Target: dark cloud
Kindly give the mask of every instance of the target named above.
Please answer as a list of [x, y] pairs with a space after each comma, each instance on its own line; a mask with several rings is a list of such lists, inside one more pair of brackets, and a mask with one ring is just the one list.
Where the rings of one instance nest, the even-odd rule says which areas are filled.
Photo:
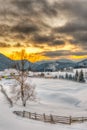
[[4, 36], [9, 35], [10, 29], [11, 29], [10, 26], [9, 26], [5, 24], [0, 24], [0, 36]]
[[54, 32], [59, 33], [63, 33], [67, 34], [71, 33], [80, 32], [87, 31], [87, 27], [86, 24], [81, 24], [79, 20], [78, 24], [77, 21], [75, 24], [75, 20], [74, 22], [70, 22], [65, 24], [64, 26], [60, 27], [54, 29]]
[[47, 44], [49, 46], [56, 46], [65, 45], [65, 44], [64, 40], [60, 40], [59, 38], [55, 39], [55, 36], [51, 35], [47, 36], [49, 35], [34, 35], [32, 41], [33, 39], [33, 43], [34, 42], [38, 45], [34, 45], [36, 46], [39, 45], [37, 46], [41, 46], [41, 44]]
[[50, 57], [65, 56], [70, 55], [71, 50], [70, 52], [70, 50], [61, 50], [57, 51], [51, 51], [43, 52], [43, 55]]
[[21, 40], [22, 40], [22, 41], [26, 39], [26, 36], [24, 34], [20, 34], [18, 33], [14, 35], [14, 39]]
[[60, 46], [61, 45], [65, 45], [65, 42], [62, 40], [54, 40], [52, 43], [52, 45], [57, 46], [57, 45]]
[[83, 56], [87, 55], [87, 51], [83, 51], [85, 52], [76, 52], [72, 53], [72, 55], [79, 56]]
[[17, 25], [12, 28], [12, 31], [15, 32], [21, 33], [28, 34], [35, 32], [39, 30], [37, 26], [24, 24], [25, 25]]
[[[25, 45], [23, 46], [28, 45], [28, 41], [34, 46], [39, 47], [43, 47], [44, 43], [50, 46], [48, 47], [65, 45], [65, 42], [70, 42], [70, 44], [74, 45], [79, 48], [79, 47], [83, 49], [86, 54], [87, 42], [87, 1], [85, 0], [50, 0], [4, 0], [6, 1], [1, 0], [0, 3], [0, 38], [7, 39], [5, 38], [11, 39], [16, 43], [18, 43], [14, 46], [19, 46], [21, 47], [23, 43]], [[71, 54], [75, 56], [75, 53], [71, 53], [71, 51], [67, 50], [68, 51], [58, 52], [48, 52], [46, 53], [49, 57], [50, 55], [55, 56], [59, 55], [57, 56], [63, 55], [67, 56]], [[67, 37], [72, 37], [72, 40], [67, 40], [66, 41]], [[17, 40], [21, 40], [23, 42], [22, 44]], [[79, 54], [79, 51], [77, 55], [83, 54], [83, 52]], [[64, 24], [61, 23], [64, 21]], [[5, 46], [3, 42], [3, 46]], [[61, 25], [61, 26], [58, 25], [62, 24]], [[27, 40], [27, 45], [26, 43]]]
[[24, 47], [21, 43], [17, 43], [12, 47]]
[[83, 56], [87, 55], [87, 51], [83, 52], [82, 51], [78, 52], [73, 52], [69, 50], [59, 50], [57, 51], [46, 51], [42, 53], [43, 55], [51, 58], [51, 57], [54, 58], [58, 56], [59, 57], [65, 56], [63, 57], [70, 56]]
[[68, 41], [70, 42], [70, 44], [74, 45], [83, 49], [84, 50], [86, 50], [87, 48], [87, 32], [77, 32], [73, 34], [72, 33], [73, 39]]
[[4, 42], [0, 42], [0, 47], [10, 47], [10, 44]]
[[40, 36], [42, 35], [35, 35], [32, 40], [37, 43], [39, 44], [44, 43], [48, 43], [52, 41], [53, 39], [53, 37], [44, 35]]
[[81, 32], [83, 33], [79, 32], [74, 34], [74, 38], [80, 42], [87, 44], [87, 32]]
[[12, 3], [18, 7], [18, 9], [25, 11], [27, 13], [28, 11], [30, 15], [31, 14], [35, 16], [35, 15], [38, 16], [39, 16], [40, 14], [45, 15], [49, 17], [52, 16], [54, 16], [52, 17], [57, 16], [58, 12], [56, 9], [55, 7], [54, 9], [54, 6], [50, 4], [47, 0], [23, 0], [17, 1], [19, 0], [14, 0]]
[[58, 1], [56, 2], [55, 3], [55, 8], [59, 8], [58, 9], [61, 13], [63, 15], [67, 16], [68, 20], [70, 21], [75, 20], [79, 20], [77, 21], [82, 20], [80, 21], [81, 23], [84, 19], [87, 20], [87, 12], [86, 14], [87, 10], [87, 6], [85, 5], [87, 5], [87, 1], [85, 0], [65, 0], [67, 1], [63, 0], [59, 3]]

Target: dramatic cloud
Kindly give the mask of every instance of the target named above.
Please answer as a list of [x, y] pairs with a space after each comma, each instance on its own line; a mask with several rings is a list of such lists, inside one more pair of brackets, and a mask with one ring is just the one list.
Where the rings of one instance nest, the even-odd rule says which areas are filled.
[[44, 35], [40, 36], [42, 35], [37, 35], [33, 36], [33, 40], [32, 38], [33, 42], [35, 42], [37, 45], [46, 44], [49, 46], [58, 46], [65, 45], [65, 44], [64, 40], [56, 39], [55, 36], [51, 35], [50, 36]]
[[10, 47], [10, 44], [4, 43], [5, 42], [0, 42], [0, 47]]
[[66, 34], [70, 33], [74, 33], [79, 31], [80, 32], [87, 31], [87, 27], [86, 24], [81, 24], [79, 20], [77, 24], [77, 21], [76, 23], [74, 22], [70, 22], [65, 24], [64, 26], [60, 27], [54, 29], [55, 32], [60, 33], [68, 33]]
[[[4, 0], [6, 1], [0, 0], [0, 38], [1, 40], [0, 47], [21, 47], [29, 47], [36, 48], [41, 51], [47, 53], [43, 53], [44, 56], [54, 57], [57, 56], [64, 56], [68, 57], [70, 55], [80, 56], [81, 55], [87, 55], [86, 53], [87, 47], [87, 1], [85, 0]], [[75, 53], [75, 48], [79, 51]], [[72, 50], [72, 47], [74, 47], [74, 50]], [[6, 38], [7, 39], [9, 40], [7, 42]]]
[[31, 14], [35, 16], [35, 15], [38, 16], [40, 14], [48, 16], [54, 16], [52, 17], [57, 16], [58, 11], [57, 11], [55, 7], [54, 9], [54, 6], [50, 4], [47, 0], [23, 0], [17, 1], [19, 0], [14, 0], [13, 3], [15, 5], [20, 9], [26, 12], [26, 14], [28, 10], [30, 15], [31, 15]]
[[35, 35], [33, 39], [33, 40], [39, 44], [44, 43], [48, 43], [52, 41], [53, 39], [53, 38], [49, 36], [45, 36]]
[[86, 50], [85, 52], [73, 52], [69, 50], [62, 50], [58, 51], [53, 51], [43, 52], [43, 56], [44, 55], [51, 58], [52, 56], [52, 58], [66, 56], [82, 56], [87, 55], [87, 54]]
[[51, 44], [55, 46], [65, 45], [65, 42], [62, 40], [54, 40]]
[[28, 34], [32, 34], [30, 33], [37, 32], [39, 30], [37, 26], [24, 24], [25, 25], [22, 24], [21, 26], [20, 24], [18, 25], [13, 27], [12, 30], [14, 32]]
[[17, 43], [13, 46], [16, 47], [23, 47], [23, 45], [19, 43]]

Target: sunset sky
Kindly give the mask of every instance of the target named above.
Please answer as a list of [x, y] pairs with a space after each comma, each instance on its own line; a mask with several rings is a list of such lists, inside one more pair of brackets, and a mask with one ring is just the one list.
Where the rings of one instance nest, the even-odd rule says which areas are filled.
[[87, 0], [0, 0], [0, 52], [13, 59], [20, 59], [20, 53], [23, 48], [25, 50], [27, 55], [27, 59], [28, 59], [33, 62], [41, 60], [52, 59], [69, 58], [67, 59], [77, 60], [85, 58], [87, 58]]

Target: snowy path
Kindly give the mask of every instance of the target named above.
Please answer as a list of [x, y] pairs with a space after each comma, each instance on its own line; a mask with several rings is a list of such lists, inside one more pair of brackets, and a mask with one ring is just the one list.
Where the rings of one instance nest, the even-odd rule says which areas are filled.
[[10, 108], [9, 108], [7, 103], [4, 97], [1, 93], [0, 91], [0, 130], [30, 130], [28, 129], [33, 130], [37, 130], [35, 129], [42, 130], [87, 130], [87, 123], [81, 124], [74, 124], [70, 126], [68, 125], [64, 125], [58, 124], [58, 125], [43, 123], [42, 122], [24, 119], [18, 117], [13, 114], [12, 113], [10, 110]]

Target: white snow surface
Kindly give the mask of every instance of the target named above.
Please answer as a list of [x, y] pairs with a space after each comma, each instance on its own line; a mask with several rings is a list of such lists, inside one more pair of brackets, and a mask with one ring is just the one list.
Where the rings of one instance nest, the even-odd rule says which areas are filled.
[[[28, 81], [31, 82], [31, 83], [36, 85], [36, 89], [38, 100], [37, 102], [28, 102], [26, 108], [22, 107], [21, 104], [14, 104], [14, 107], [10, 108], [8, 103], [5, 98], [3, 94], [0, 91], [0, 130], [37, 130], [35, 129], [42, 130], [87, 130], [87, 123], [76, 123], [71, 125], [55, 124], [51, 124], [38, 121], [36, 121], [24, 118], [18, 117], [11, 112], [14, 110], [26, 110], [31, 112], [35, 112], [43, 114], [44, 112], [47, 114], [51, 114], [49, 113], [56, 115], [65, 116], [87, 116], [87, 83], [79, 83], [71, 81], [56, 79], [35, 78], [32, 77], [33, 78], [28, 78], [27, 82]], [[0, 82], [1, 85], [2, 83], [7, 93], [11, 96], [11, 93], [10, 88], [11, 88], [14, 81], [13, 79], [8, 80], [4, 79], [3, 78]]]
[[19, 117], [18, 117], [11, 112], [10, 108], [9, 108], [5, 98], [4, 97], [0, 92], [0, 130], [38, 130], [36, 129], [41, 130], [87, 130], [87, 123], [77, 124], [68, 125], [56, 124], [50, 124], [37, 121], [35, 121], [23, 118], [23, 119]]

